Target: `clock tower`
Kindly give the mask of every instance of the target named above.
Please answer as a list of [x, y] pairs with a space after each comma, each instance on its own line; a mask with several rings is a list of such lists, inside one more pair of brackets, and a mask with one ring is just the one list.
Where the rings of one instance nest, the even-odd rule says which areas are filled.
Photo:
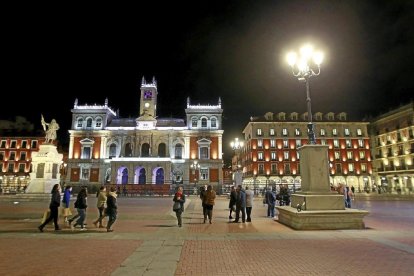
[[141, 86], [140, 91], [141, 89], [140, 102], [140, 109], [139, 116], [142, 116], [147, 115], [151, 116], [155, 119], [156, 118], [157, 98], [157, 84], [154, 76], [151, 83], [146, 83], [146, 81], [144, 77], [142, 79]]

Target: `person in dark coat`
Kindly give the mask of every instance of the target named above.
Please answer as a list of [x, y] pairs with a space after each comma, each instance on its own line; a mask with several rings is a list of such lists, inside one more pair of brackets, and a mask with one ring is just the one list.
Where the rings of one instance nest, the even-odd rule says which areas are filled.
[[[72, 230], [78, 225], [82, 226], [81, 227], [80, 231], [86, 230], [85, 226], [86, 212], [87, 206], [88, 208], [87, 201], [87, 191], [86, 187], [82, 187], [80, 191], [77, 196], [77, 199], [75, 203], [75, 208], [77, 208], [77, 211], [79, 216], [75, 224], [71, 226]], [[68, 221], [70, 225], [73, 220], [73, 218]]]
[[200, 197], [202, 204], [203, 211], [203, 215], [204, 219], [206, 217], [208, 212], [207, 211], [205, 204], [205, 198], [207, 190], [207, 185], [203, 185], [205, 186], [201, 187], [200, 193]]
[[112, 226], [116, 220], [117, 218], [117, 208], [118, 210], [117, 201], [117, 196], [115, 187], [111, 187], [108, 193], [107, 198], [107, 204], [106, 213], [108, 217], [107, 230], [107, 232], [113, 232]]
[[61, 229], [58, 224], [58, 209], [60, 205], [61, 200], [61, 196], [60, 193], [61, 189], [59, 184], [55, 184], [52, 189], [51, 194], [51, 201], [49, 207], [50, 211], [50, 215], [38, 228], [40, 232], [43, 232], [43, 228], [53, 219], [54, 223], [55, 231], [61, 230]]
[[246, 215], [246, 195], [244, 190], [243, 190], [241, 185], [238, 185], [236, 191], [237, 195], [236, 200], [236, 217], [234, 221], [232, 222], [237, 223], [238, 223], [240, 218], [240, 212], [242, 213], [242, 217], [241, 218], [243, 223], [245, 223]]
[[272, 218], [275, 216], [275, 212], [276, 196], [275, 191], [270, 188], [269, 188], [265, 195], [267, 204], [268, 204], [267, 216]]
[[236, 211], [235, 204], [236, 206], [237, 194], [234, 186], [232, 186], [231, 189], [230, 194], [229, 209], [230, 211], [229, 216], [229, 220], [233, 219], [232, 215], [233, 214], [231, 213]]
[[[177, 191], [174, 196], [173, 200], [176, 204], [177, 202], [180, 204], [180, 208], [172, 210], [176, 213], [176, 215], [177, 219], [179, 228], [180, 227], [182, 227], [182, 213], [184, 212], [185, 194], [183, 193], [183, 189], [180, 185], [180, 187], [178, 187]], [[204, 205], [203, 206], [204, 208]]]

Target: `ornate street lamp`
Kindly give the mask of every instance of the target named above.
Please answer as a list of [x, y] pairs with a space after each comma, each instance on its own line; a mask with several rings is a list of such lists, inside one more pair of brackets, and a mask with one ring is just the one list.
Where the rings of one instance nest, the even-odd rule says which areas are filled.
[[194, 184], [197, 185], [197, 170], [201, 169], [200, 168], [200, 163], [199, 165], [197, 160], [194, 160], [192, 164], [190, 166], [194, 173]]
[[244, 145], [243, 141], [239, 141], [239, 140], [240, 139], [236, 138], [232, 141], [231, 141], [230, 145], [234, 152], [235, 161], [235, 165], [233, 165], [233, 157], [232, 160], [232, 171], [236, 172], [234, 173], [233, 174], [233, 179], [236, 185], [241, 184], [243, 183], [238, 183], [242, 178], [241, 173], [239, 170], [241, 166], [239, 163], [239, 159], [240, 149], [242, 149]]
[[298, 78], [299, 82], [306, 82], [306, 99], [307, 103], [308, 123], [308, 138], [309, 144], [316, 144], [315, 135], [312, 119], [311, 104], [310, 92], [309, 85], [309, 81], [311, 77], [320, 75], [320, 65], [323, 60], [323, 53], [319, 51], [315, 52], [312, 46], [306, 43], [300, 50], [300, 55], [298, 56], [296, 52], [292, 52], [288, 53], [287, 58], [287, 63], [291, 66], [293, 75]]

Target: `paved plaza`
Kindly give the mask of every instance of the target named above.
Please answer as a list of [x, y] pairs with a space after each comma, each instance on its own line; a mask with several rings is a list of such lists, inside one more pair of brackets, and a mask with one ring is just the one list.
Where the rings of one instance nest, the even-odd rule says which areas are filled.
[[414, 200], [369, 200], [357, 197], [353, 206], [371, 212], [364, 220], [367, 229], [356, 230], [295, 231], [266, 216], [267, 207], [262, 204], [261, 198], [255, 199], [251, 223], [229, 223], [227, 206], [229, 201], [224, 197], [217, 199], [212, 224], [203, 224], [200, 199], [195, 196], [188, 197], [183, 218], [183, 228], [177, 227], [175, 215], [172, 211], [172, 197], [118, 198], [119, 218], [114, 227], [114, 232], [108, 233], [103, 229], [95, 228], [92, 223], [97, 214], [95, 197], [91, 194], [88, 199], [90, 207], [87, 212], [87, 231], [72, 230], [62, 223], [63, 230], [55, 232], [52, 226], [45, 227], [45, 233], [40, 233], [37, 228], [44, 210], [48, 208], [48, 200], [27, 201], [5, 196], [0, 197], [0, 275], [227, 275], [414, 275]]

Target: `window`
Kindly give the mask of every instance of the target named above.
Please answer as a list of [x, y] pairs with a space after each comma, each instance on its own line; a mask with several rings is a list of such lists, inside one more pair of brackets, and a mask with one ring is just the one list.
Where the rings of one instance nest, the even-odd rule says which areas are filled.
[[[3, 161], [5, 156], [5, 152], [0, 152], [0, 161]], [[1, 171], [1, 166], [0, 168], [0, 173]]]
[[16, 148], [16, 144], [17, 144], [16, 140], [12, 140], [10, 146], [10, 148], [14, 148], [12, 149]]
[[143, 143], [141, 147], [141, 157], [150, 157], [150, 145], [147, 143]]
[[21, 148], [26, 149], [27, 147], [27, 140], [22, 140], [21, 144]]
[[91, 128], [92, 126], [92, 118], [88, 118], [87, 121], [86, 126], [87, 128]]
[[320, 136], [325, 136], [326, 134], [325, 129], [320, 129]]
[[200, 146], [199, 151], [200, 155], [200, 159], [209, 159], [209, 147], [205, 146]]
[[346, 146], [347, 148], [351, 148], [352, 147], [351, 140], [350, 139], [346, 139]]
[[160, 143], [158, 146], [158, 156], [161, 157], [166, 157], [166, 144], [164, 143]]
[[212, 128], [216, 128], [217, 126], [217, 122], [216, 118], [212, 118], [211, 121], [211, 126]]
[[274, 152], [271, 152], [271, 160], [276, 160], [276, 152], [272, 151]]
[[336, 169], [336, 173], [342, 173], [342, 165], [340, 163], [336, 163], [335, 165], [336, 167], [335, 171]]
[[339, 151], [335, 151], [334, 153], [335, 157], [335, 160], [340, 160], [340, 152]]
[[357, 130], [357, 136], [362, 136], [362, 131], [359, 127]]
[[320, 139], [321, 145], [327, 145], [327, 143], [325, 139]]
[[201, 180], [208, 180], [209, 178], [209, 169], [207, 168], [201, 168], [200, 171], [200, 176]]
[[257, 130], [257, 136], [262, 136], [262, 130], [263, 129], [259, 128]]
[[117, 157], [116, 156], [116, 151], [117, 147], [115, 143], [112, 143], [109, 148], [109, 158]]
[[263, 159], [263, 152], [258, 152], [258, 159], [259, 161], [263, 161], [264, 157]]
[[19, 166], [18, 172], [22, 173], [25, 172], [25, 164], [24, 163], [20, 163]]
[[258, 139], [257, 141], [258, 145], [258, 148], [263, 148], [263, 140], [262, 139]]
[[207, 126], [207, 119], [206, 118], [202, 118], [201, 121], [201, 126], [202, 128], [206, 128]]
[[332, 130], [332, 134], [333, 136], [337, 136], [337, 129], [335, 128], [333, 129]]
[[8, 172], [14, 172], [14, 163], [12, 162], [8, 164]]
[[302, 143], [301, 145], [301, 139], [296, 139], [296, 148], [301, 147]]
[[96, 120], [96, 128], [101, 128], [102, 126], [102, 118], [98, 117]]
[[359, 154], [360, 159], [363, 160], [365, 159], [365, 151], [360, 151]]
[[335, 148], [339, 148], [339, 141], [337, 139], [334, 139], [333, 143], [334, 141], [334, 146]]
[[31, 147], [32, 149], [36, 149], [38, 146], [38, 141], [36, 140], [32, 140], [31, 145]]
[[275, 129], [273, 128], [271, 128], [269, 132], [270, 136], [274, 136], [275, 134]]
[[301, 134], [300, 129], [296, 128], [295, 130], [295, 134], [296, 136], [300, 136]]
[[299, 151], [296, 152], [297, 160], [300, 160], [300, 155]]
[[7, 141], [6, 140], [2, 140], [0, 144], [0, 148], [6, 148], [6, 143]]
[[82, 149], [81, 159], [91, 159], [91, 147], [89, 146], [83, 146]]
[[288, 134], [288, 130], [285, 128], [282, 129], [282, 134], [283, 136], [287, 136]]
[[264, 164], [259, 164], [258, 168], [259, 172], [257, 173], [261, 174], [264, 174]]
[[289, 151], [284, 151], [284, 160], [289, 160]]
[[193, 117], [192, 120], [192, 127], [197, 127], [197, 122], [198, 122], [196, 117]]
[[271, 170], [273, 174], [277, 172], [277, 164], [271, 164]]
[[285, 139], [283, 141], [283, 146], [284, 148], [288, 148], [288, 141], [289, 140]]
[[182, 159], [183, 147], [181, 144], [177, 144], [175, 147], [175, 159]]
[[84, 180], [89, 180], [89, 172], [90, 172], [89, 168], [81, 168], [81, 179]]
[[368, 172], [367, 171], [367, 165], [364, 163], [362, 163], [361, 166], [361, 171], [364, 173]]
[[290, 168], [290, 164], [289, 163], [285, 163], [284, 166], [284, 173], [287, 174], [291, 174]]
[[348, 160], [352, 160], [353, 158], [353, 152], [351, 151], [347, 151], [347, 158]]
[[9, 160], [12, 161], [14, 161], [16, 158], [16, 152], [12, 151], [13, 152], [10, 152]]
[[348, 128], [345, 128], [344, 132], [345, 136], [349, 136], [350, 134], [350, 132]]
[[362, 139], [358, 139], [358, 144], [360, 148], [363, 148], [364, 146], [364, 140]]
[[26, 156], [27, 156], [25, 151], [21, 151], [23, 152], [20, 152], [20, 160], [22, 161], [26, 161]]
[[270, 142], [270, 146], [271, 148], [275, 148], [276, 147], [275, 140], [276, 139], [271, 139]]
[[78, 118], [77, 123], [77, 128], [82, 128], [83, 124], [83, 118]]
[[349, 163], [348, 166], [349, 172], [354, 172], [354, 164], [353, 163]]

